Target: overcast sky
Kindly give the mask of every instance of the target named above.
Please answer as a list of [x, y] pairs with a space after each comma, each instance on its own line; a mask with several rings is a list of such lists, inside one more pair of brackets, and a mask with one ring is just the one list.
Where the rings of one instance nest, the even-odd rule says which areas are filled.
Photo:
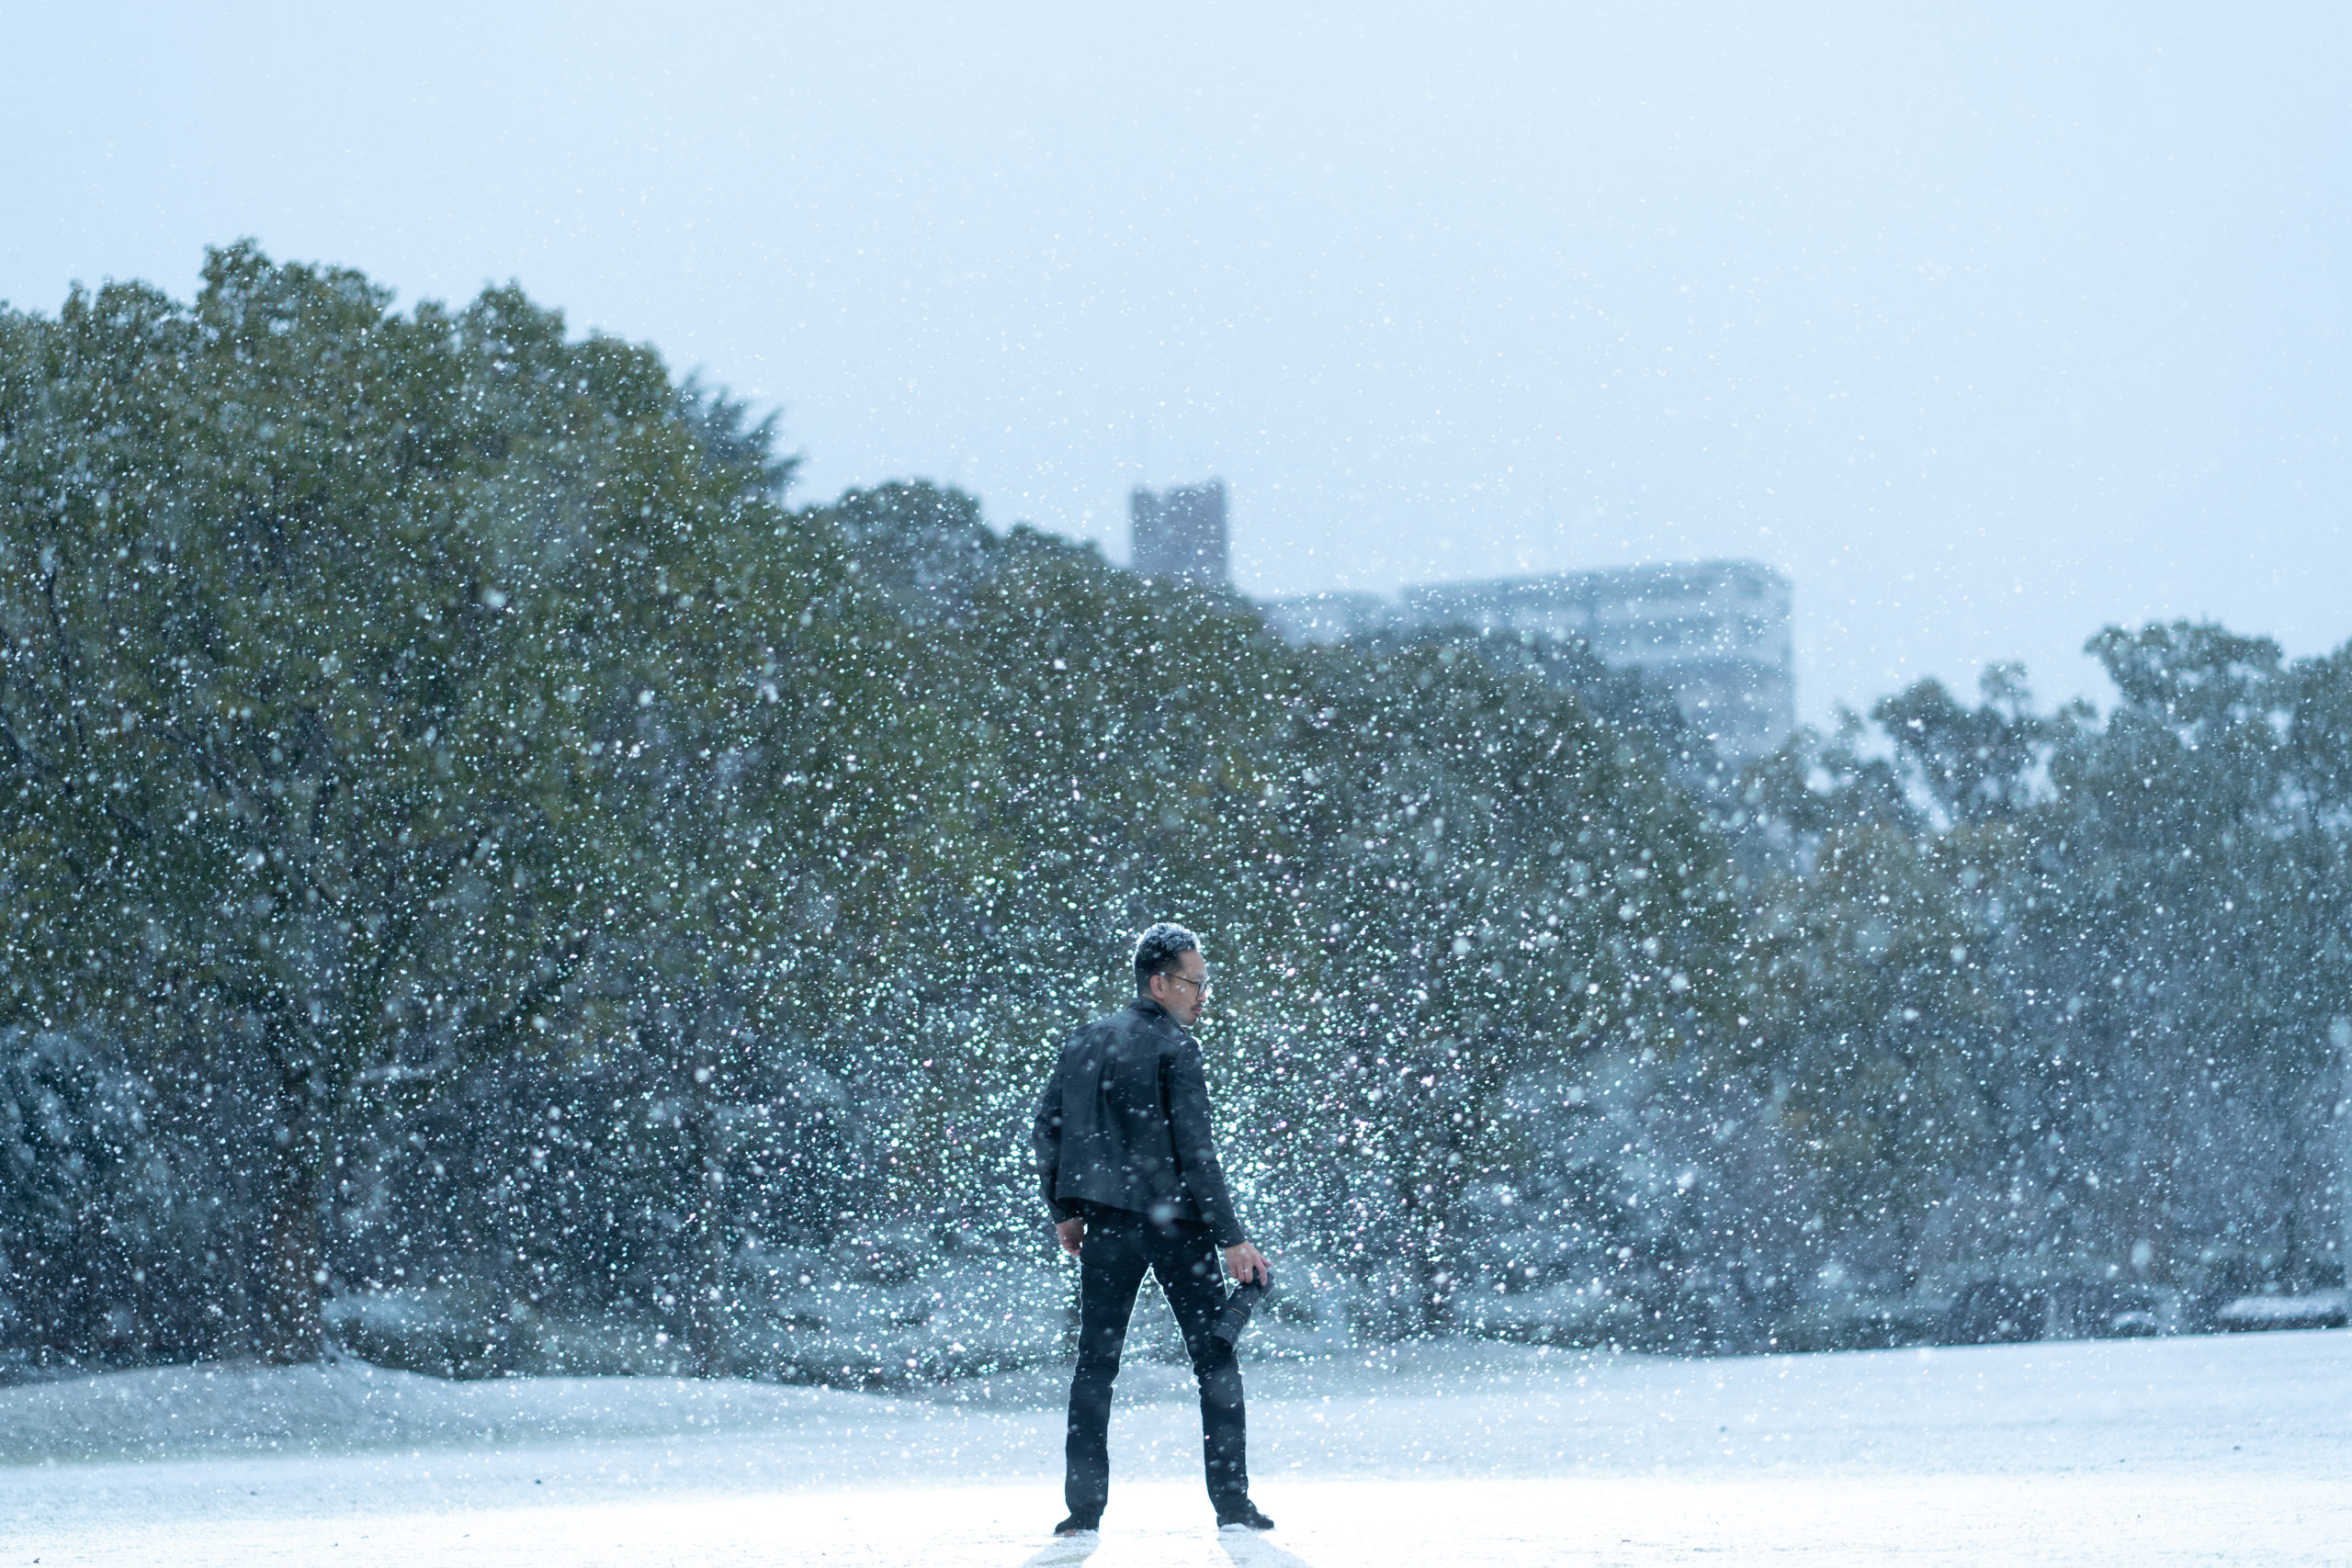
[[2045, 698], [2104, 692], [2079, 645], [2103, 623], [2209, 616], [2312, 654], [2352, 638], [2347, 286], [2352, 286], [2352, 14], [2338, 6], [59, 6], [0, 0], [0, 300], [52, 312], [72, 283], [138, 276], [188, 294], [205, 245], [253, 235], [275, 256], [356, 265], [413, 301], [514, 279], [573, 321], [639, 340], [784, 413], [809, 500], [891, 477], [927, 476], [976, 491], [990, 514], [1097, 539], [1125, 559], [1126, 489], [1223, 475], [1231, 485], [1238, 586], [1264, 594], [1718, 556], [1764, 559], [1795, 581], [1800, 710], [1813, 720], [1928, 673], [1970, 689], [1985, 661], [2021, 659]]

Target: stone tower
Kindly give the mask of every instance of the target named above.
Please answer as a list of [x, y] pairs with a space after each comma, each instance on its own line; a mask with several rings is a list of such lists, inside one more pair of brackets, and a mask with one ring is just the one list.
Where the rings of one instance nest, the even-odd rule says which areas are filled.
[[1204, 584], [1225, 585], [1228, 581], [1228, 539], [1227, 490], [1222, 479], [1213, 479], [1200, 485], [1172, 487], [1159, 493], [1140, 486], [1131, 492], [1131, 563], [1137, 573], [1157, 578], [1180, 578]]

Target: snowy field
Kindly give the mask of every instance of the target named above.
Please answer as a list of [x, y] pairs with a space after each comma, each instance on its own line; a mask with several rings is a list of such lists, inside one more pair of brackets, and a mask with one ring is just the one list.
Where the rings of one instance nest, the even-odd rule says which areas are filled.
[[1282, 1528], [1265, 1539], [1216, 1534], [1198, 1481], [1197, 1426], [1177, 1368], [1131, 1364], [1114, 1420], [1113, 1505], [1097, 1544], [1048, 1542], [1058, 1506], [1058, 1381], [1044, 1372], [905, 1397], [659, 1380], [544, 1380], [452, 1384], [355, 1365], [283, 1371], [173, 1369], [0, 1391], [0, 1565], [459, 1564], [922, 1564], [1363, 1568], [1367, 1565], [1712, 1562], [2345, 1562], [2352, 1560], [2352, 1332], [2314, 1332], [1689, 1361], [1489, 1346], [1430, 1346], [1335, 1363], [1250, 1367], [1253, 1493]]

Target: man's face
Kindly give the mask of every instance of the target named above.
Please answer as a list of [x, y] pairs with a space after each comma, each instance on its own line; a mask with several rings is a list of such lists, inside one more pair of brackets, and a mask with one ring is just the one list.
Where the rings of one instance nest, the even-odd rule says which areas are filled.
[[1180, 954], [1176, 972], [1153, 976], [1150, 980], [1150, 996], [1180, 1023], [1188, 1026], [1197, 1021], [1204, 1006], [1208, 985], [1206, 964], [1197, 950]]

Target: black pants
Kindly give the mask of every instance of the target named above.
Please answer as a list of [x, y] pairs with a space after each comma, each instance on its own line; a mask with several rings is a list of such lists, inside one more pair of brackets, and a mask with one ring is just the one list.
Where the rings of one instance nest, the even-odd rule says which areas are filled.
[[1178, 1323], [1198, 1382], [1206, 1481], [1211, 1500], [1221, 1515], [1240, 1506], [1248, 1498], [1243, 1387], [1232, 1350], [1211, 1339], [1208, 1333], [1224, 1302], [1221, 1260], [1208, 1227], [1189, 1221], [1159, 1225], [1139, 1213], [1098, 1208], [1088, 1212], [1081, 1252], [1080, 1325], [1077, 1363], [1070, 1392], [1066, 1450], [1066, 1501], [1071, 1517], [1084, 1523], [1098, 1520], [1108, 1497], [1107, 1430], [1115, 1376], [1138, 1289], [1147, 1268], [1156, 1274]]

